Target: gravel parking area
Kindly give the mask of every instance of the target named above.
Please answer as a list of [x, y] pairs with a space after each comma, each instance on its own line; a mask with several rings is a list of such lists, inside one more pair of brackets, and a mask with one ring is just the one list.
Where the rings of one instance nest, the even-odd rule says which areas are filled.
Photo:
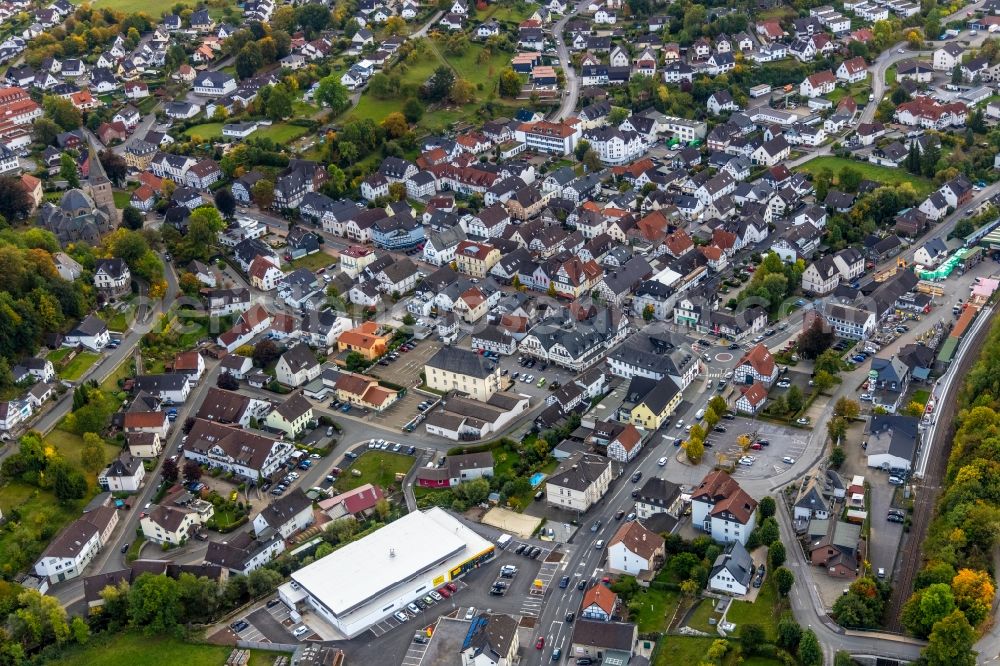
[[441, 349], [442, 343], [431, 340], [417, 341], [417, 347], [409, 352], [399, 352], [399, 357], [387, 365], [376, 365], [371, 369], [372, 374], [394, 384], [406, 387], [420, 384], [420, 374], [423, 370], [425, 362]]

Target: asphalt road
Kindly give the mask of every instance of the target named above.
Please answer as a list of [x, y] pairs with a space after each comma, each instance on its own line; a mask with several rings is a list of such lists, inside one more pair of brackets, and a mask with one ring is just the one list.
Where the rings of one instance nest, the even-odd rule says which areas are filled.
[[564, 89], [567, 93], [563, 95], [561, 104], [553, 119], [558, 121], [572, 114], [575, 109], [579, 95], [581, 83], [573, 65], [563, 34], [565, 26], [569, 20], [580, 12], [589, 4], [589, 0], [581, 0], [564, 16], [554, 24], [552, 30], [557, 52], [565, 76]]

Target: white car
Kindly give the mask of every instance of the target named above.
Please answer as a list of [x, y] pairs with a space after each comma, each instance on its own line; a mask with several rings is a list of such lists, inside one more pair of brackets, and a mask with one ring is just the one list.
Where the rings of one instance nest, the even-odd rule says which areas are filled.
[[662, 467], [666, 465], [668, 459], [665, 457], [661, 457], [657, 462], [658, 466]]
[[476, 612], [476, 608], [474, 607], [470, 607], [467, 611], [465, 615], [465, 619], [468, 620], [472, 620], [475, 616]]
[[873, 399], [873, 395], [869, 393], [864, 393], [860, 395], [860, 400], [865, 401], [872, 401]]
[[780, 388], [788, 388], [791, 386], [791, 382], [787, 380], [782, 380], [777, 383], [776, 386]]
[[797, 424], [802, 425], [808, 425], [809, 423], [809, 419], [805, 417], [801, 417], [803, 418], [798, 418], [796, 421]]
[[754, 460], [752, 460], [745, 458], [741, 458], [739, 461], [739, 465], [744, 466], [750, 467], [754, 464]]
[[292, 631], [293, 635], [297, 638], [302, 636], [308, 632], [308, 628], [304, 625], [300, 625]]
[[679, 429], [684, 427], [684, 422], [683, 420], [679, 420], [675, 425], [675, 427]]
[[782, 462], [783, 462], [790, 465], [795, 463], [795, 459], [789, 456], [786, 456], [782, 458]]

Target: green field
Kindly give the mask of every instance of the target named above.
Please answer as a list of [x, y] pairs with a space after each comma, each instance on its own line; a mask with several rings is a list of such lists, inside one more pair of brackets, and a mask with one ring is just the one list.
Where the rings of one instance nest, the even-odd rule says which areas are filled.
[[[308, 128], [284, 123], [277, 123], [270, 126], [262, 126], [249, 136], [253, 138], [268, 138], [279, 144], [287, 143], [302, 136], [308, 132]], [[196, 136], [203, 140], [218, 140], [222, 138], [223, 123], [205, 123], [193, 126], [184, 131], [184, 135], [190, 138]]]
[[[187, 643], [175, 638], [153, 637], [136, 634], [112, 634], [93, 638], [87, 646], [67, 650], [62, 658], [49, 662], [50, 666], [74, 666], [80, 664], [91, 666], [135, 666], [139, 664], [182, 664], [186, 666], [219, 666], [225, 663], [233, 647]], [[270, 666], [280, 653], [261, 651], [251, 651], [249, 666]]]
[[58, 372], [60, 377], [67, 380], [75, 380], [80, 378], [100, 357], [98, 353], [86, 351], [82, 351], [61, 369]]
[[[442, 131], [454, 122], [470, 119], [495, 86], [496, 81], [510, 59], [510, 54], [500, 53], [493, 55], [486, 63], [479, 63], [478, 58], [483, 46], [472, 44], [462, 56], [447, 56], [440, 51], [439, 45], [432, 43], [417, 61], [407, 61], [401, 75], [401, 84], [422, 85], [441, 64], [448, 64], [456, 71], [457, 75], [470, 81], [476, 88], [476, 101], [462, 107], [447, 106], [427, 112], [418, 123], [419, 127], [431, 133]], [[389, 114], [401, 110], [403, 99], [377, 99], [365, 90], [354, 108], [346, 111], [342, 119], [367, 118], [380, 122]], [[480, 84], [484, 89], [478, 90]]]
[[[394, 453], [368, 451], [361, 455], [342, 475], [335, 484], [335, 488], [341, 492], [347, 491], [368, 483], [379, 486], [385, 489], [391, 487], [400, 487], [394, 478], [397, 473], [405, 474], [414, 465], [414, 458], [410, 456]], [[360, 476], [352, 475], [351, 470], [357, 470], [361, 472]]]
[[[75, 467], [79, 467], [83, 442], [82, 437], [56, 427], [45, 438], [46, 443], [53, 446], [63, 458]], [[121, 451], [120, 447], [108, 444], [105, 448], [105, 461], [111, 461]], [[90, 482], [96, 485], [96, 475], [86, 473]]]
[[918, 195], [922, 198], [931, 192], [934, 187], [933, 183], [929, 179], [916, 176], [903, 169], [897, 169], [873, 164], [866, 162], [832, 156], [822, 156], [811, 159], [795, 169], [814, 175], [822, 169], [828, 169], [836, 176], [845, 166], [849, 166], [859, 171], [863, 178], [879, 182], [888, 185], [897, 185], [904, 182], [908, 182], [912, 184]]
[[123, 209], [130, 204], [131, 192], [120, 190], [113, 190], [113, 196], [115, 207], [119, 209]]

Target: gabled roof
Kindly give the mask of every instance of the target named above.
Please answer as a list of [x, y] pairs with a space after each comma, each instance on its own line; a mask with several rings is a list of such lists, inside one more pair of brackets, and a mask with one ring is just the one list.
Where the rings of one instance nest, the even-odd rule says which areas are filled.
[[631, 552], [647, 561], [652, 559], [664, 545], [663, 537], [647, 529], [636, 519], [622, 524], [608, 543], [609, 549], [620, 543]]

